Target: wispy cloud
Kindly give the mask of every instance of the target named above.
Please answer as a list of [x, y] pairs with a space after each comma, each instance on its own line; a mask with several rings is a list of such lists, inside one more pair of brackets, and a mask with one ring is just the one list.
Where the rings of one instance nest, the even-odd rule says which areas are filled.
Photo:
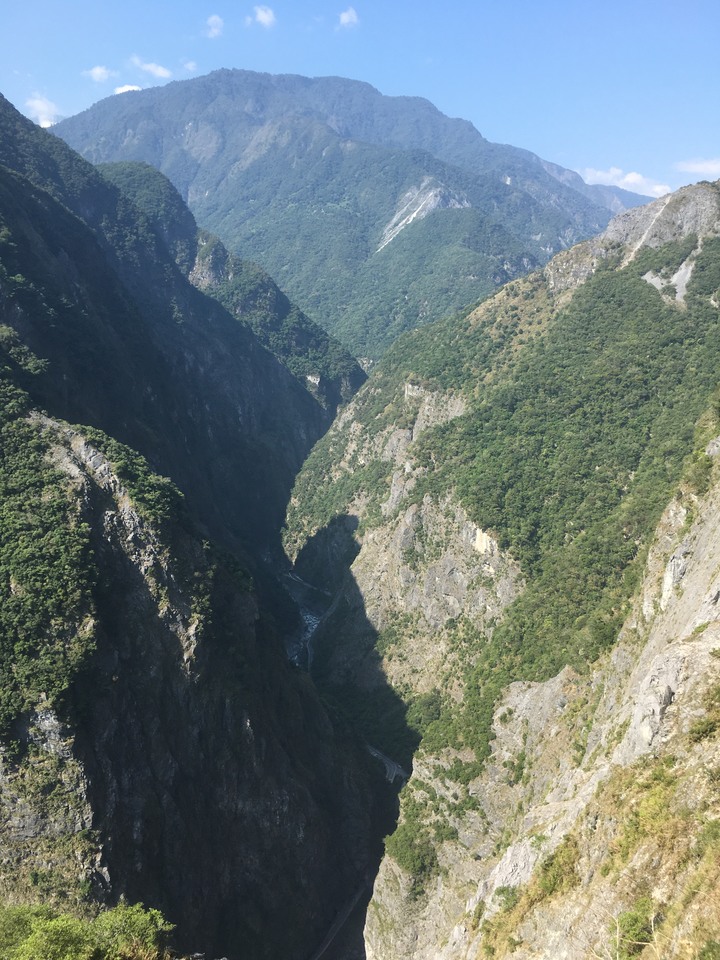
[[142, 90], [142, 87], [136, 85], [130, 84], [119, 86], [114, 89], [114, 94], [120, 94], [133, 91], [138, 91]]
[[355, 9], [351, 5], [347, 9], [339, 14], [339, 28], [351, 28], [357, 26], [359, 23], [359, 18]]
[[96, 83], [101, 83], [105, 82], [111, 78], [118, 76], [117, 71], [111, 70], [105, 66], [101, 65], [97, 65], [82, 72], [83, 76], [87, 76]]
[[660, 197], [672, 191], [669, 185], [660, 183], [637, 172], [626, 172], [618, 167], [612, 167], [607, 170], [600, 170], [592, 168], [585, 168], [579, 172], [587, 184], [599, 184], [615, 186], [647, 196]]
[[138, 56], [134, 55], [131, 58], [132, 65], [146, 72], [159, 79], [167, 79], [172, 76], [172, 72], [168, 69], [154, 62], [143, 62]]
[[720, 158], [713, 159], [698, 159], [676, 162], [675, 167], [678, 171], [695, 174], [703, 176], [720, 177]]
[[272, 28], [277, 22], [274, 11], [268, 6], [261, 5], [253, 7], [254, 15], [246, 17], [245, 24], [250, 27], [253, 23], [257, 23], [266, 28]]
[[36, 121], [40, 126], [46, 128], [51, 126], [57, 121], [59, 113], [57, 105], [46, 97], [38, 93], [33, 93], [31, 97], [26, 101], [25, 105], [28, 109], [30, 117]]
[[188, 60], [183, 63], [183, 67], [186, 71], [191, 72], [196, 72], [198, 69], [198, 65], [196, 61], [192, 60]]
[[213, 14], [207, 19], [206, 23], [205, 36], [211, 39], [214, 39], [222, 35], [224, 27], [224, 21], [219, 15]]

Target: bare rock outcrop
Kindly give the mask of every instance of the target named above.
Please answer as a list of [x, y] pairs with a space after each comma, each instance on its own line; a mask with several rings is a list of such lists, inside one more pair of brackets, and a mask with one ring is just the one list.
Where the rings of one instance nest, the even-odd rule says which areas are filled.
[[[720, 687], [720, 566], [720, 488], [693, 506], [697, 516], [688, 530], [685, 511], [674, 500], [663, 516], [632, 611], [613, 650], [586, 676], [567, 669], [546, 683], [512, 683], [495, 712], [492, 754], [481, 777], [467, 785], [482, 812], [453, 815], [458, 837], [438, 846], [439, 874], [420, 900], [413, 898], [405, 873], [387, 856], [379, 874], [366, 925], [368, 956], [374, 959], [471, 960], [483, 950], [515, 960], [610, 957], [623, 947], [623, 917], [640, 902], [654, 905], [656, 933], [648, 933], [663, 957], [685, 957], [689, 942], [699, 948], [720, 934], [720, 915], [714, 895], [714, 872], [695, 849], [720, 813], [720, 793], [712, 773], [720, 761], [720, 745], [717, 740], [717, 691]], [[452, 790], [447, 764], [420, 758], [407, 790]], [[553, 863], [562, 863], [562, 874], [553, 875]]]
[[396, 213], [383, 230], [381, 242], [377, 249], [379, 251], [392, 241], [402, 230], [416, 220], [422, 219], [438, 209], [466, 208], [471, 206], [470, 201], [463, 195], [445, 186], [431, 177], [426, 177], [419, 186], [411, 188], [399, 198]]
[[[338, 909], [360, 884], [366, 865], [369, 796], [362, 776], [353, 767], [353, 746], [340, 743], [310, 684], [288, 665], [279, 637], [264, 617], [249, 578], [196, 536], [188, 517], [156, 515], [102, 448], [102, 442], [44, 414], [29, 415], [48, 463], [65, 478], [68, 515], [88, 532], [93, 589], [91, 599], [52, 641], [71, 653], [81, 640], [90, 651], [61, 697], [42, 692], [14, 724], [15, 747], [0, 756], [0, 890], [8, 900], [43, 900], [65, 909], [90, 911], [121, 896], [157, 907], [177, 926], [178, 945], [189, 952], [198, 947], [228, 956], [264, 955], [271, 940], [283, 956], [303, 957], [322, 940]], [[282, 910], [288, 924], [273, 935], [271, 918]]]
[[[717, 183], [703, 183], [681, 189], [644, 206], [628, 210], [613, 218], [602, 234], [559, 254], [544, 268], [543, 273], [551, 291], [557, 295], [570, 293], [588, 279], [608, 256], [621, 253], [624, 265], [629, 263], [643, 247], [657, 248], [671, 242], [679, 241], [693, 234], [698, 236], [717, 235], [720, 231], [720, 192]], [[689, 274], [689, 263], [671, 281], [677, 285], [678, 299], [682, 299]]]

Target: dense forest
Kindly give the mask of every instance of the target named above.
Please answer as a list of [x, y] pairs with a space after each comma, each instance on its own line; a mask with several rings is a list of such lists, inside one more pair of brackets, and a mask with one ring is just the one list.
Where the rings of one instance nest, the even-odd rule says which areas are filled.
[[384, 96], [367, 84], [343, 79], [269, 75], [240, 70], [221, 70], [202, 77], [106, 100], [56, 126], [55, 132], [93, 163], [142, 160], [163, 171], [178, 189], [202, 227], [219, 236], [232, 253], [261, 264], [308, 316], [336, 336], [355, 356], [375, 361], [400, 333], [472, 305], [504, 283], [545, 262], [554, 253], [604, 228], [613, 213], [648, 199], [613, 188], [587, 187], [577, 175], [545, 163], [528, 151], [488, 142], [469, 122], [449, 118], [421, 98]]

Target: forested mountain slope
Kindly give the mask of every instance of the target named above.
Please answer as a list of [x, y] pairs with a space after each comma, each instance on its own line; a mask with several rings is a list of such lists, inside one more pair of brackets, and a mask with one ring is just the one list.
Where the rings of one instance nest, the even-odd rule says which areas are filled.
[[[17, 293], [29, 301], [20, 333], [31, 350], [52, 360], [33, 386], [38, 403], [49, 405], [66, 420], [96, 424], [143, 453], [158, 470], [171, 476], [191, 500], [197, 500], [205, 520], [216, 536], [258, 538], [281, 523], [288, 488], [307, 451], [328, 423], [329, 411], [263, 347], [250, 326], [236, 321], [217, 301], [201, 294], [188, 280], [153, 222], [127, 197], [56, 138], [37, 129], [2, 100], [0, 161], [48, 193], [16, 190], [10, 172], [4, 173], [5, 203], [15, 219], [18, 240], [6, 247], [8, 273], [16, 278]], [[75, 277], [79, 262], [88, 269], [90, 283], [80, 288]], [[247, 286], [261, 297], [267, 282], [260, 276], [257, 287]], [[346, 369], [359, 380], [358, 368], [346, 356]], [[38, 234], [36, 224], [47, 224], [47, 235]], [[111, 356], [113, 370], [103, 374]]]
[[513, 282], [468, 315], [432, 324], [399, 339], [305, 464], [294, 489], [286, 540], [301, 575], [335, 583], [338, 591], [315, 637], [313, 672], [327, 697], [342, 703], [362, 730], [383, 732], [389, 755], [415, 752], [398, 830], [390, 837], [365, 928], [368, 955], [374, 958], [508, 956], [631, 956], [651, 941], [647, 955], [707, 957], [720, 937], [720, 917], [712, 897], [716, 882], [718, 795], [712, 772], [717, 764], [716, 718], [717, 570], [714, 541], [717, 486], [720, 271], [720, 184], [701, 184], [617, 217], [602, 236], [558, 255], [542, 271]]
[[163, 239], [180, 269], [199, 289], [215, 298], [242, 323], [250, 327], [260, 342], [277, 357], [328, 410], [328, 423], [341, 403], [348, 400], [365, 380], [365, 375], [357, 363], [337, 341], [299, 311], [261, 268], [230, 254], [218, 238], [198, 229], [194, 218], [173, 185], [156, 169], [147, 164], [126, 162], [102, 165], [100, 172], [137, 204]]
[[327, 421], [329, 411], [261, 344], [253, 331], [185, 278], [191, 259], [159, 233], [157, 223], [57, 138], [40, 130], [0, 100], [0, 808], [0, 894], [4, 900], [41, 902], [86, 915], [122, 896], [160, 908], [177, 928], [177, 946], [232, 957], [306, 957], [321, 941], [341, 905], [364, 883], [373, 804], [364, 758], [351, 738], [337, 734], [307, 677], [288, 664], [282, 640], [283, 596], [273, 589], [262, 559], [274, 548], [292, 477]]
[[[575, 174], [545, 165], [528, 151], [489, 143], [466, 121], [448, 119], [422, 98], [384, 97], [367, 84], [336, 78], [308, 78], [223, 70], [207, 76], [104, 100], [53, 129], [92, 162], [143, 160], [163, 171], [180, 191], [202, 226], [218, 235], [233, 253], [258, 262], [273, 275], [307, 314], [341, 339], [358, 356], [378, 357], [399, 333], [468, 305], [572, 243], [598, 232], [610, 218], [604, 195], [599, 201]], [[613, 195], [610, 205], [643, 202], [645, 198]]]
[[[712, 959], [720, 949], [718, 884], [720, 725], [718, 531], [720, 424], [720, 184], [701, 184], [615, 218], [601, 236], [571, 248], [463, 315], [450, 316], [399, 338], [306, 461], [293, 489], [285, 540], [297, 574], [314, 584], [327, 607], [308, 646], [312, 678], [287, 663], [281, 635], [288, 622], [287, 599], [268, 574], [293, 476], [327, 423], [334, 396], [317, 392], [307, 363], [327, 362], [326, 380], [343, 399], [358, 369], [284, 299], [273, 283], [201, 232], [164, 177], [133, 163], [94, 168], [0, 101], [0, 804], [0, 888], [5, 898], [47, 902], [83, 914], [124, 895], [163, 908], [183, 947], [238, 958], [311, 957], [335, 918], [368, 882], [379, 771], [366, 746], [411, 771], [367, 913], [366, 954], [375, 960], [629, 956]], [[571, 215], [556, 205], [557, 178], [529, 182], [535, 160], [515, 154], [504, 226], [482, 219], [507, 240], [533, 200], [536, 222], [565, 244], [588, 212], [586, 197]], [[337, 95], [334, 123], [344, 138], [340, 147], [313, 114], [311, 143], [366, 160], [377, 144], [348, 138], [353, 109], [364, 118], [365, 90], [306, 80], [300, 87]], [[256, 84], [244, 110], [260, 134], [253, 149], [264, 156], [264, 95], [302, 79], [241, 76]], [[413, 177], [425, 168], [431, 142], [411, 130]], [[229, 111], [228, 72], [202, 79], [218, 94], [217, 114]], [[433, 215], [412, 221], [449, 250], [453, 243]], [[441, 139], [461, 153], [467, 126], [452, 121]], [[413, 226], [389, 233], [383, 250], [399, 250]], [[469, 210], [453, 182], [446, 212]], [[205, 127], [195, 143], [199, 159], [216, 142]], [[378, 108], [380, 132], [398, 119]]]

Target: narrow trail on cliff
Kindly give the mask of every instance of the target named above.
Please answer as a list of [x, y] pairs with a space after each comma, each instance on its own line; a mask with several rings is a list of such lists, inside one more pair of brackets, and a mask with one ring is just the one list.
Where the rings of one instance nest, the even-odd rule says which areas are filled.
[[364, 894], [367, 895], [371, 893], [372, 888], [372, 884], [368, 878], [341, 910], [329, 930], [325, 938], [320, 946], [311, 956], [308, 960], [321, 960], [321, 958], [327, 956], [327, 952], [333, 945], [347, 923]]

